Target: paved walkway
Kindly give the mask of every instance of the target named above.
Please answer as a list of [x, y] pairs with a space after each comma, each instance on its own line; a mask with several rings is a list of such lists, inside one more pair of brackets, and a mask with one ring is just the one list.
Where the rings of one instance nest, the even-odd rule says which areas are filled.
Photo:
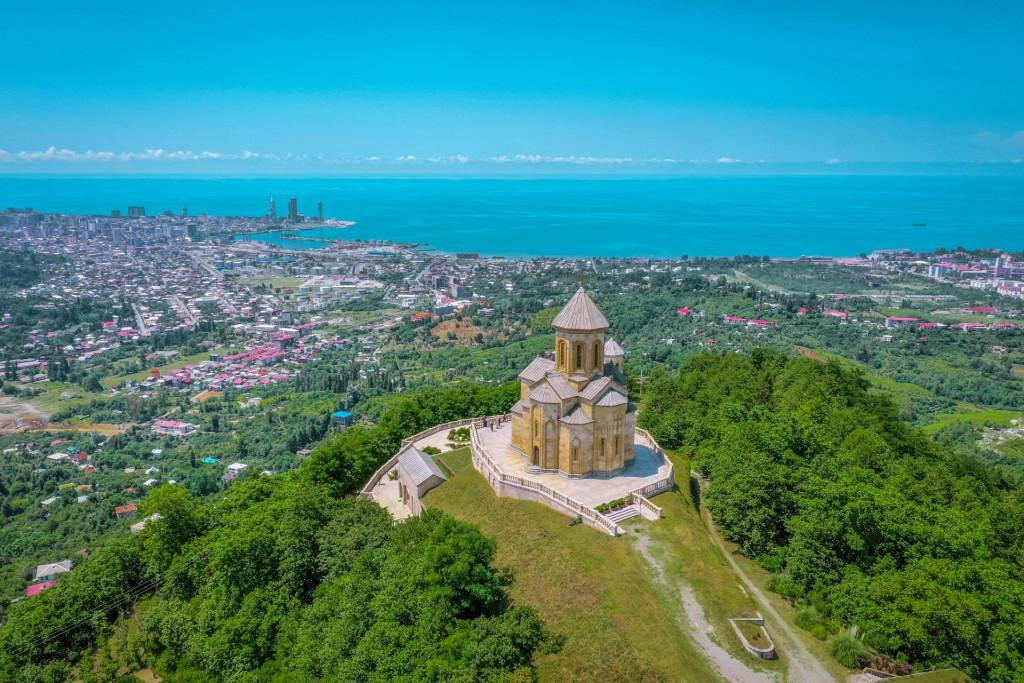
[[531, 473], [526, 471], [527, 459], [511, 446], [512, 423], [507, 422], [497, 426], [494, 430], [481, 428], [477, 429], [477, 436], [498, 467], [505, 473], [541, 483], [586, 505], [593, 506], [623, 497], [634, 490], [655, 482], [667, 475], [669, 466], [654, 450], [637, 442], [634, 447], [634, 462], [623, 473], [607, 478], [590, 477], [579, 479], [570, 479], [554, 473]]
[[[413, 446], [422, 451], [425, 447], [432, 446], [437, 448], [442, 452], [446, 452], [450, 450], [448, 446], [449, 441], [448, 436], [449, 430], [443, 430], [414, 442]], [[463, 445], [469, 445], [468, 441]]]
[[810, 651], [792, 627], [781, 616], [768, 598], [739, 565], [720, 535], [712, 517], [705, 506], [701, 506], [701, 513], [707, 523], [709, 536], [722, 552], [731, 568], [740, 580], [747, 593], [751, 596], [766, 619], [766, 624], [771, 630], [776, 643], [789, 657], [789, 674], [788, 679], [794, 683], [823, 683], [836, 680]]
[[370, 496], [376, 503], [389, 512], [396, 521], [400, 521], [408, 518], [412, 516], [411, 512], [401, 499], [399, 493], [399, 481], [390, 479], [385, 474], [371, 492]]

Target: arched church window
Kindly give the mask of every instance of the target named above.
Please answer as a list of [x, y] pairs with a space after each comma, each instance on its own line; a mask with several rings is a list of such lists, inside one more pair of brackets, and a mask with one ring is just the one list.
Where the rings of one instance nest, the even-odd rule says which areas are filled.
[[593, 345], [593, 365], [596, 369], [600, 367], [600, 351], [599, 342], [595, 341]]
[[575, 348], [575, 369], [582, 369], [583, 361], [583, 347], [581, 344], [577, 344]]
[[559, 368], [566, 368], [566, 343], [563, 339], [558, 342], [557, 355], [557, 361]]

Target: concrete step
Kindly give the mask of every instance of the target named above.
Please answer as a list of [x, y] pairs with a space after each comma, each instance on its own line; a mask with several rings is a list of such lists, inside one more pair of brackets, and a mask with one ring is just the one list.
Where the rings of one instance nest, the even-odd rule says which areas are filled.
[[637, 505], [630, 505], [623, 508], [606, 513], [605, 514], [606, 517], [617, 524], [627, 519], [637, 516], [641, 514]]

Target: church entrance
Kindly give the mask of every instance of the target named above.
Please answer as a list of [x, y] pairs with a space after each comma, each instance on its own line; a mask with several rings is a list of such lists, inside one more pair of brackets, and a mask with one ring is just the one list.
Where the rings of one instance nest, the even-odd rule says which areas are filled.
[[532, 464], [538, 466], [539, 466], [539, 459], [540, 451], [538, 446], [534, 446], [533, 451]]

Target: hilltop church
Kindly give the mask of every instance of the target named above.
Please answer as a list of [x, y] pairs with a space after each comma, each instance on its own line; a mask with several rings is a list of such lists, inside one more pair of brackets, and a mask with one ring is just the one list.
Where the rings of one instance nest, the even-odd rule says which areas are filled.
[[539, 356], [520, 373], [521, 397], [512, 409], [511, 445], [528, 459], [530, 471], [556, 472], [567, 477], [614, 474], [631, 464], [634, 458], [635, 406], [629, 403], [627, 381], [622, 370], [624, 350], [612, 339], [605, 339], [608, 321], [581, 285], [553, 322], [556, 333], [554, 360]]

